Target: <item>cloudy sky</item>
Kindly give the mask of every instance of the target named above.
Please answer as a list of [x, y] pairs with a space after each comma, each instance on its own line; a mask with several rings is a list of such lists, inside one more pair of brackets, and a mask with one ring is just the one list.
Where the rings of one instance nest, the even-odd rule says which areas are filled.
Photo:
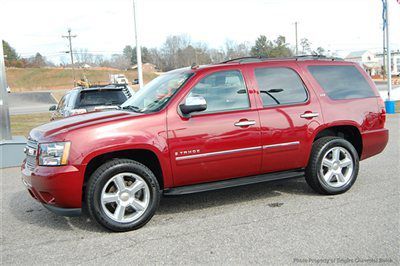
[[[141, 43], [148, 47], [160, 46], [168, 35], [187, 33], [196, 41], [202, 41], [215, 48], [222, 47], [226, 39], [253, 43], [259, 34], [264, 34], [270, 39], [274, 39], [279, 35], [285, 35], [288, 42], [294, 45], [294, 22], [298, 20], [299, 39], [306, 37], [311, 41], [314, 48], [321, 46], [327, 50], [336, 51], [341, 57], [354, 50], [382, 51], [382, 4], [380, 0], [227, 0], [138, 0], [138, 23]], [[39, 52], [55, 62], [59, 62], [61, 52], [68, 49], [67, 40], [60, 37], [70, 28], [77, 37], [72, 41], [75, 49], [87, 49], [91, 52], [105, 54], [120, 53], [125, 45], [134, 43], [132, 0], [34, 0], [0, 0], [1, 11], [0, 20], [0, 37], [7, 41], [23, 56], [29, 56]], [[394, 49], [400, 49], [400, 4], [395, 0], [390, 0], [391, 44]]]

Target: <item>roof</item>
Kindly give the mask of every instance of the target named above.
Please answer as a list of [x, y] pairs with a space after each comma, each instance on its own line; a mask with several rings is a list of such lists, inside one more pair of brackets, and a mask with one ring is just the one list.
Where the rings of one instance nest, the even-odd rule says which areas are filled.
[[75, 87], [74, 89], [81, 91], [88, 91], [105, 90], [119, 90], [123, 89], [127, 87], [127, 85], [121, 84], [109, 84], [107, 85], [92, 85], [92, 86], [88, 88], [84, 87]]
[[365, 53], [370, 52], [367, 50], [363, 50], [359, 51], [354, 51], [348, 54], [346, 58], [358, 58], [362, 57]]

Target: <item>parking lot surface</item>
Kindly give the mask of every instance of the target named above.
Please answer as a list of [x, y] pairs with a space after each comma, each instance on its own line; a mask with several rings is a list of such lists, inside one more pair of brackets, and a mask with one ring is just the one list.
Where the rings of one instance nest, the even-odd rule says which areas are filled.
[[400, 216], [399, 131], [400, 115], [390, 115], [386, 126], [390, 129], [390, 142], [382, 154], [361, 162], [360, 173], [354, 187], [346, 193], [338, 196], [319, 196], [308, 187], [303, 178], [241, 187], [171, 198], [163, 198], [155, 216], [144, 228], [126, 233], [113, 233], [105, 231], [87, 217], [65, 218], [51, 213], [31, 198], [21, 182], [18, 168], [3, 169], [1, 179], [1, 247], [2, 265], [15, 264], [102, 264], [112, 263], [125, 265], [156, 264], [233, 264], [348, 263], [352, 264], [369, 263], [400, 264]]

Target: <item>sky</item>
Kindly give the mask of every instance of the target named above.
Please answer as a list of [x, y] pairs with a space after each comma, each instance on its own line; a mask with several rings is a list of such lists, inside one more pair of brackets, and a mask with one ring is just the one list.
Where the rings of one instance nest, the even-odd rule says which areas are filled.
[[[365, 50], [382, 51], [382, 0], [244, 0], [137, 0], [139, 39], [145, 47], [160, 47], [169, 35], [189, 34], [194, 42], [203, 42], [214, 48], [221, 48], [227, 39], [253, 44], [256, 38], [261, 34], [266, 35], [268, 39], [274, 39], [279, 35], [284, 35], [291, 45], [295, 45], [294, 22], [298, 21], [298, 38], [309, 38], [314, 49], [319, 46], [336, 53], [341, 56], [346, 56], [350, 51]], [[87, 49], [91, 53], [110, 55], [114, 53], [121, 53], [126, 44], [134, 46], [134, 26], [132, 0], [0, 0], [0, 37], [10, 43], [22, 57], [27, 57], [39, 52], [55, 63], [60, 62], [61, 58], [68, 59], [62, 52], [68, 50], [68, 41], [60, 36], [67, 34], [67, 29], [71, 28], [73, 34], [78, 36], [72, 40], [74, 49]], [[400, 4], [395, 0], [389, 0], [391, 41], [393, 49], [400, 49]]]

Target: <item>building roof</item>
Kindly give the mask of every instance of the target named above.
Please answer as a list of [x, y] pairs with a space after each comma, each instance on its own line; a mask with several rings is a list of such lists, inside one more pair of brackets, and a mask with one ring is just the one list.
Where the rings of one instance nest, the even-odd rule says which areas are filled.
[[354, 51], [350, 53], [348, 53], [350, 54], [345, 57], [347, 58], [359, 58], [363, 56], [363, 55], [369, 51], [366, 50], [363, 50], [359, 51]]

